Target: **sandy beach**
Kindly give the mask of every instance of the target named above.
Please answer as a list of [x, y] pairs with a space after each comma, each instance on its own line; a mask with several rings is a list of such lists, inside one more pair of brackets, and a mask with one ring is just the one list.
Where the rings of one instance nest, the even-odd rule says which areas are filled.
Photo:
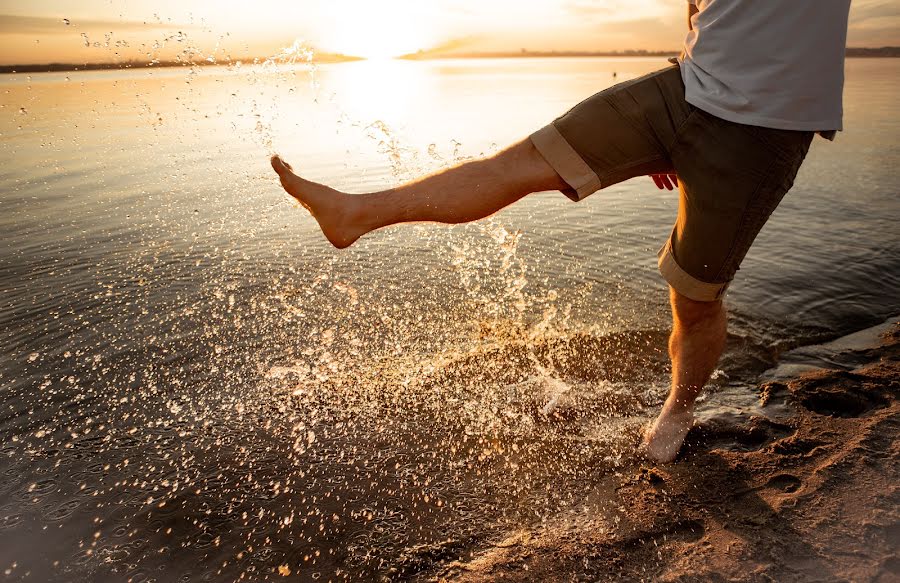
[[[866, 347], [852, 341], [832, 344], [834, 367], [811, 370], [794, 377], [761, 383], [757, 388], [762, 414], [736, 425], [708, 420], [694, 428], [678, 461], [670, 465], [632, 465], [596, 484], [596, 500], [611, 499], [594, 518], [559, 521], [541, 528], [513, 533], [477, 554], [473, 560], [453, 563], [432, 578], [443, 581], [893, 581], [900, 579], [900, 533], [898, 447], [900, 420], [900, 324], [882, 326], [879, 345]], [[780, 370], [791, 372], [810, 367], [786, 363]]]

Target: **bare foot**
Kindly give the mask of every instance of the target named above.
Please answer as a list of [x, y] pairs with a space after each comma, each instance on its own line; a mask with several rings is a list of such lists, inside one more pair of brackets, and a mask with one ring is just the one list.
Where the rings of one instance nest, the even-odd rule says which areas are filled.
[[693, 423], [693, 415], [691, 411], [682, 411], [672, 412], [668, 407], [664, 406], [663, 410], [655, 421], [645, 432], [641, 449], [646, 456], [653, 461], [661, 463], [668, 463], [675, 459]]
[[323, 233], [335, 247], [342, 249], [351, 245], [368, 231], [359, 220], [359, 202], [352, 196], [314, 182], [306, 180], [294, 173], [291, 166], [276, 155], [271, 158], [271, 165], [278, 174], [284, 189], [307, 209], [317, 221]]

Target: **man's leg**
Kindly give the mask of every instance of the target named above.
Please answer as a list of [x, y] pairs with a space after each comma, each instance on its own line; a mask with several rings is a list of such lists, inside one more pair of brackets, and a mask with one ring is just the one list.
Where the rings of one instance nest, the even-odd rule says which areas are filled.
[[537, 150], [530, 139], [526, 139], [491, 157], [466, 163], [431, 176], [384, 191], [358, 195], [347, 194], [301, 178], [279, 156], [272, 157], [272, 166], [278, 174], [284, 189], [310, 211], [331, 243], [339, 248], [347, 247], [367, 232], [398, 223], [428, 221], [454, 224], [472, 221], [486, 217], [515, 202], [529, 193], [562, 189], [568, 186]]
[[670, 393], [659, 416], [644, 436], [644, 450], [651, 459], [661, 462], [670, 462], [676, 457], [693, 422], [693, 407], [696, 399], [717, 365], [726, 341], [726, 312], [722, 301], [702, 302], [692, 300], [671, 289], [670, 294], [673, 317], [673, 329], [669, 342], [669, 349], [672, 366], [672, 385]]

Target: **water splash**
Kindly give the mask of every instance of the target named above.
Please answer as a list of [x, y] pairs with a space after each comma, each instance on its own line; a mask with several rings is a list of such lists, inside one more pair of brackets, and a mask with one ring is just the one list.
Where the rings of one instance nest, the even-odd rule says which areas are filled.
[[[655, 395], [630, 389], [636, 360], [656, 361], [660, 338], [638, 335], [607, 339], [571, 322], [569, 300], [529, 277], [529, 262], [520, 250], [527, 237], [496, 220], [423, 234], [416, 244], [431, 248], [438, 266], [423, 275], [399, 252], [372, 267], [379, 254], [362, 249], [321, 261], [285, 244], [262, 256], [251, 250], [256, 235], [245, 204], [215, 216], [230, 237], [214, 248], [203, 240], [203, 213], [188, 211], [191, 230], [169, 233], [163, 228], [88, 266], [87, 291], [75, 290], [72, 302], [47, 317], [67, 321], [65, 353], [55, 344], [23, 352], [22, 373], [8, 393], [16, 435], [2, 449], [29, 464], [28, 481], [15, 475], [0, 488], [52, 524], [64, 525], [73, 544], [72, 567], [136, 579], [189, 549], [199, 564], [186, 567], [191, 579], [266, 579], [287, 572], [303, 577], [326, 572], [338, 580], [411, 576], [419, 565], [519, 523], [544, 519], [578, 498], [577, 476], [621, 463], [605, 459], [628, 450], [628, 432], [612, 435], [597, 419], [617, 414], [626, 426]], [[227, 103], [254, 119], [249, 138], [251, 151], [272, 148], [273, 127], [282, 113], [262, 97], [267, 84], [291, 81], [316, 68], [314, 55], [296, 44], [263, 63], [229, 70], [251, 88]], [[396, 180], [418, 175], [430, 166], [444, 167], [467, 159], [463, 144], [454, 141], [445, 156], [437, 145], [424, 152], [405, 143], [398, 131], [382, 121], [352, 121], [378, 145]], [[165, 112], [144, 98], [141, 123], [180, 127], [209, 113], [195, 111], [201, 54], [186, 46], [179, 106]], [[167, 167], [172, 191], [148, 193], [147, 197], [196, 197], [200, 191], [182, 154]], [[163, 223], [181, 207], [169, 204], [141, 207], [140, 201], [125, 212]], [[0, 517], [14, 527], [21, 513], [7, 504]], [[365, 277], [366, 269], [396, 274], [396, 279]], [[169, 36], [154, 49], [191, 40]], [[261, 190], [250, 183], [248, 197]]]

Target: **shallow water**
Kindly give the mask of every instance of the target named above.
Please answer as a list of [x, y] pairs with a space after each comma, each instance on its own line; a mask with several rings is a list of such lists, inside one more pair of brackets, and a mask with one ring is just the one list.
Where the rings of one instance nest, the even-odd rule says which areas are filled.
[[[535, 195], [480, 224], [456, 227], [421, 225], [384, 230], [341, 253], [330, 249], [307, 214], [286, 199], [268, 167], [268, 153], [278, 151], [309, 177], [360, 193], [496, 149], [531, 132], [594, 91], [665, 65], [660, 59], [533, 59], [527, 60], [361, 63], [286, 68], [252, 67], [18, 75], [0, 77], [0, 223], [6, 240], [0, 254], [0, 472], [0, 568], [26, 580], [185, 580], [280, 579], [287, 570], [303, 579], [402, 578], [464, 554], [497, 533], [564, 513], [596, 512], [603, 503], [590, 496], [596, 478], [629, 462], [635, 435], [665, 394], [666, 290], [655, 270], [655, 253], [670, 231], [678, 200], [646, 179], [629, 181], [574, 205], [557, 193]], [[751, 250], [729, 295], [734, 337], [705, 408], [710, 414], [732, 408], [733, 398], [786, 349], [877, 324], [900, 312], [900, 205], [898, 201], [900, 61], [875, 59], [848, 61], [845, 130], [833, 145], [817, 138], [795, 186]]]

